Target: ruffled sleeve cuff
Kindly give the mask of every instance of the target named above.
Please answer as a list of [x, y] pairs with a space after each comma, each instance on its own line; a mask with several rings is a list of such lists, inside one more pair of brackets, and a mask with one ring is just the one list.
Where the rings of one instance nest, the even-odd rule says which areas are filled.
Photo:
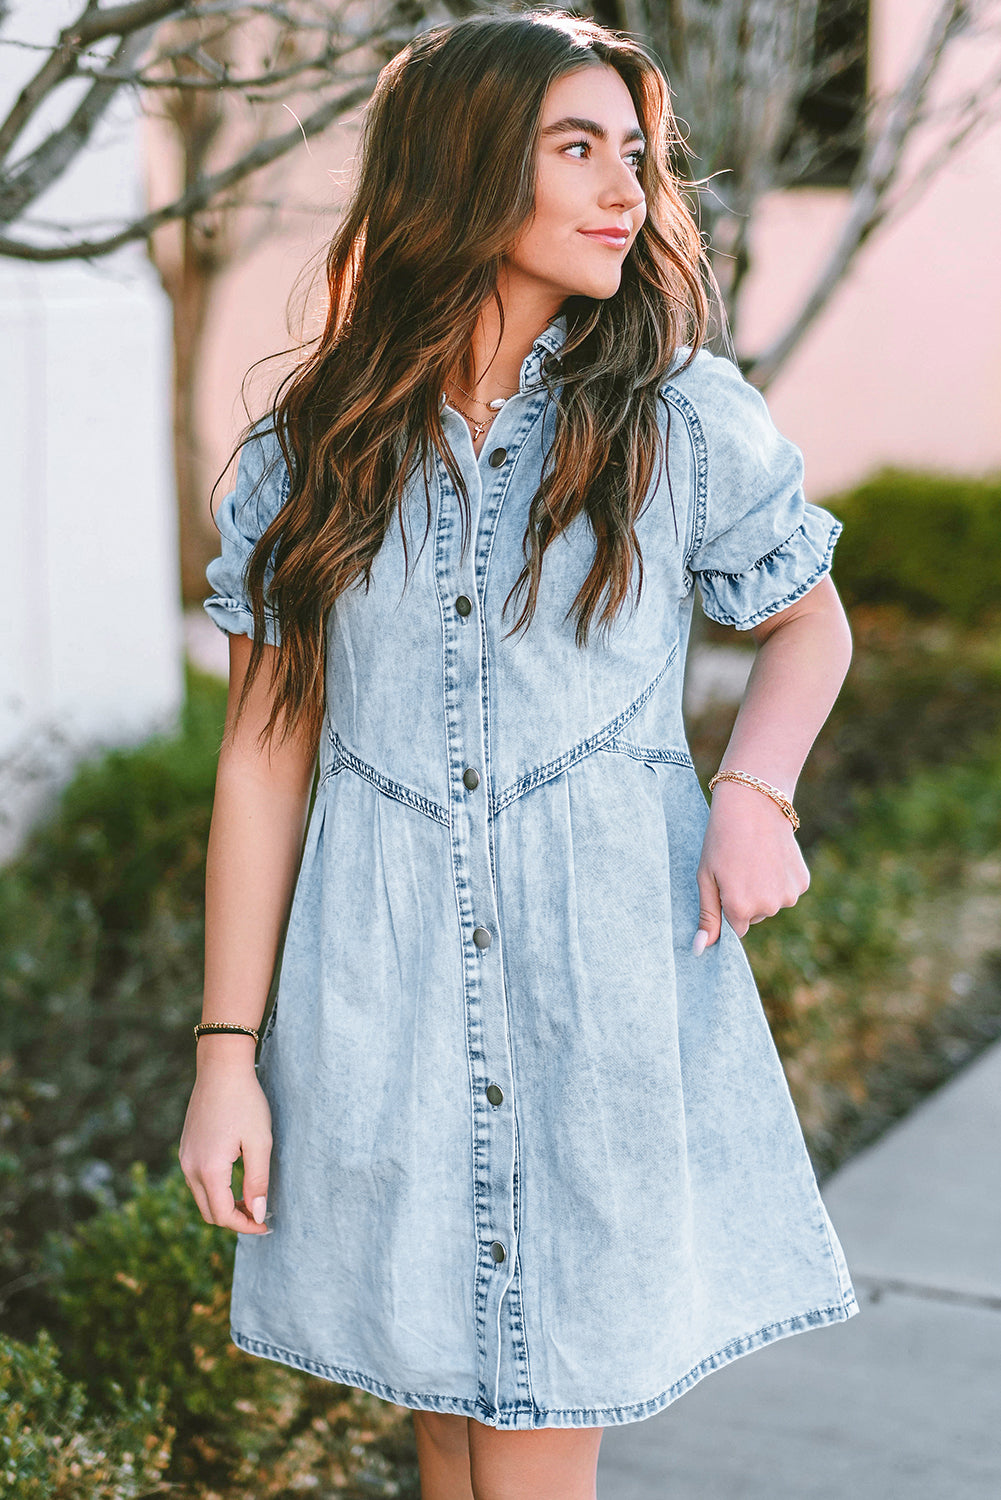
[[734, 573], [702, 568], [696, 574], [705, 614], [720, 624], [745, 631], [785, 608], [810, 590], [831, 568], [834, 547], [844, 524], [821, 506], [804, 501], [802, 522], [791, 535], [742, 572]]
[[[273, 430], [259, 427], [241, 449], [235, 488], [221, 502], [215, 518], [220, 537], [220, 554], [207, 567], [206, 576], [212, 592], [204, 601], [204, 609], [218, 627], [231, 634], [254, 635], [253, 615], [245, 582], [246, 567], [256, 542], [273, 520], [289, 495], [287, 470]], [[265, 606], [265, 638], [268, 645], [279, 646], [280, 634], [274, 612]], [[265, 591], [270, 583], [272, 572], [270, 564], [265, 573]]]

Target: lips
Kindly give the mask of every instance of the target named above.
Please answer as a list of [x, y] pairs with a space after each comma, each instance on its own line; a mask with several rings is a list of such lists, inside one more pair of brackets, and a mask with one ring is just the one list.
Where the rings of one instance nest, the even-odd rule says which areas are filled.
[[622, 249], [629, 238], [626, 232], [579, 231], [587, 237], [616, 249]]

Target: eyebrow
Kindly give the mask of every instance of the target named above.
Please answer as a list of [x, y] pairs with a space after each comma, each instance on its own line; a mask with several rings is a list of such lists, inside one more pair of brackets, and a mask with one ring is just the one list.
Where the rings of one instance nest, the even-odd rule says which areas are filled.
[[[580, 117], [565, 117], [543, 128], [540, 134], [540, 139], [573, 131], [586, 131], [602, 141], [608, 140], [608, 132], [599, 122]], [[637, 126], [626, 131], [623, 136], [623, 144], [632, 141], [639, 141], [646, 145], [645, 133]]]

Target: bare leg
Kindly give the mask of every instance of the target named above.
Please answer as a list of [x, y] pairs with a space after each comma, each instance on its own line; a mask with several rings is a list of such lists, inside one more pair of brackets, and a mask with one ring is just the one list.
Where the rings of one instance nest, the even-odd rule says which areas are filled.
[[416, 1441], [421, 1489], [421, 1500], [475, 1500], [471, 1481], [467, 1418], [454, 1414], [412, 1410]]
[[498, 1430], [469, 1418], [468, 1423], [469, 1451], [474, 1500], [596, 1500], [596, 1470], [603, 1428], [537, 1429], [520, 1431]]

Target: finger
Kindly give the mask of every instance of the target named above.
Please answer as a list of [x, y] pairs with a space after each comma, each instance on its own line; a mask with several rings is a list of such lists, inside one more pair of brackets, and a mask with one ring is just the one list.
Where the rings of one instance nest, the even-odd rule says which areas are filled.
[[210, 1211], [207, 1195], [202, 1183], [199, 1169], [189, 1160], [184, 1157], [183, 1143], [178, 1155], [183, 1177], [188, 1188], [191, 1193], [201, 1216], [207, 1223], [211, 1223]]
[[243, 1203], [256, 1224], [264, 1224], [267, 1210], [267, 1198], [269, 1181], [270, 1139], [245, 1141], [243, 1148], [244, 1171], [243, 1194]]
[[699, 922], [693, 943], [693, 952], [698, 955], [719, 939], [721, 923], [721, 904], [719, 888], [713, 876], [707, 872], [698, 872], [697, 879], [700, 901]]
[[211, 1212], [207, 1194], [198, 1178], [186, 1178], [187, 1184], [201, 1216], [206, 1223], [212, 1223]]
[[756, 919], [751, 919], [731, 913], [727, 910], [724, 914], [728, 923], [737, 936], [742, 938], [747, 934], [751, 921]]
[[237, 1204], [230, 1193], [231, 1209], [227, 1209], [224, 1202], [217, 1200], [211, 1208], [211, 1216], [208, 1222], [220, 1227], [241, 1234], [268, 1234], [271, 1230], [264, 1224], [259, 1224], [254, 1221], [242, 1202]]
[[212, 1221], [221, 1226], [231, 1224], [236, 1211], [231, 1181], [231, 1165], [224, 1168], [215, 1168], [203, 1171], [202, 1178], [209, 1204]]

